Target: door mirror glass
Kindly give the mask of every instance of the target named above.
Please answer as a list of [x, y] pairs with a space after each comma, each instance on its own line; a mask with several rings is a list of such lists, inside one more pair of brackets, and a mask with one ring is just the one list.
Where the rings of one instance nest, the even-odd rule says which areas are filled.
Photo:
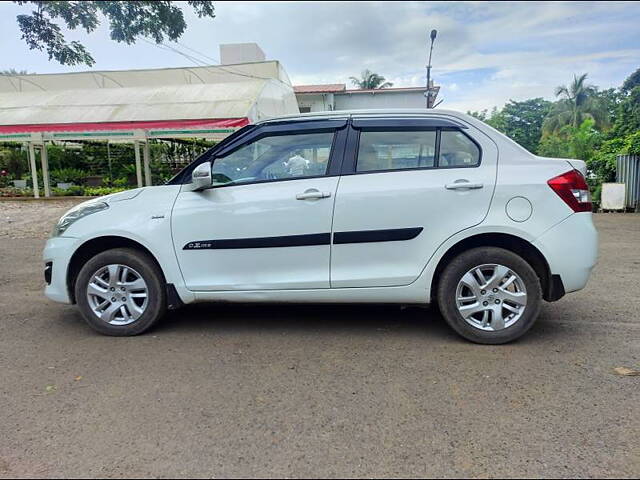
[[198, 191], [206, 189], [212, 187], [211, 162], [204, 162], [195, 168], [192, 173], [192, 181], [191, 183], [192, 191]]

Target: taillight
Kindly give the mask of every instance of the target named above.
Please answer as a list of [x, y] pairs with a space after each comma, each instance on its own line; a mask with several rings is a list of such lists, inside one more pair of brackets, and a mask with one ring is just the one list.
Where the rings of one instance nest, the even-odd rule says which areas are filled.
[[580, 172], [575, 169], [553, 178], [548, 181], [549, 186], [557, 193], [574, 212], [592, 212], [592, 207], [591, 198], [588, 186], [585, 179]]

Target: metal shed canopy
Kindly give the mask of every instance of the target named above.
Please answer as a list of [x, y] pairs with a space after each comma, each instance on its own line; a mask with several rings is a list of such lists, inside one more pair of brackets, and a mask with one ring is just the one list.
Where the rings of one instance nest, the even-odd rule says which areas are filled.
[[97, 71], [57, 74], [0, 76], [0, 140], [38, 142], [50, 140], [107, 139], [130, 140], [144, 140], [150, 138], [194, 137], [220, 139], [243, 125], [265, 118], [299, 112], [291, 83], [285, 71], [277, 60], [231, 65], [179, 68], [115, 71]]

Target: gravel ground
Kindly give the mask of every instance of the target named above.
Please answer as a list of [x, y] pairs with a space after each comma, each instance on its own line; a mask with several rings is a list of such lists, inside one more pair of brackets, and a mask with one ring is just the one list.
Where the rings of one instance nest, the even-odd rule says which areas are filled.
[[600, 261], [586, 290], [544, 306], [538, 323], [522, 341], [504, 346], [477, 346], [458, 339], [433, 310], [384, 306], [194, 306], [170, 313], [154, 332], [135, 338], [112, 338], [96, 335], [85, 325], [74, 307], [52, 303], [42, 296], [40, 251], [56, 217], [71, 205], [61, 202], [0, 202], [0, 255], [0, 477], [391, 477], [640, 477], [640, 377], [616, 376], [613, 367], [624, 366], [640, 369], [640, 215], [596, 215], [601, 238]]
[[51, 232], [57, 219], [69, 209], [82, 201], [75, 199], [57, 199], [44, 201], [26, 200], [16, 201], [0, 200], [0, 239], [7, 237], [12, 239], [31, 238], [47, 238]]

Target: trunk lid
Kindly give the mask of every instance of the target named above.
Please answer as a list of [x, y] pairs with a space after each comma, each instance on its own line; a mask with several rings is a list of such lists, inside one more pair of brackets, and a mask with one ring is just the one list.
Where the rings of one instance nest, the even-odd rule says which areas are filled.
[[578, 171], [586, 178], [587, 176], [587, 171], [586, 162], [582, 160], [576, 159], [557, 158], [551, 157], [539, 157], [540, 159], [547, 160], [551, 160], [555, 161], [566, 162], [568, 166]]

